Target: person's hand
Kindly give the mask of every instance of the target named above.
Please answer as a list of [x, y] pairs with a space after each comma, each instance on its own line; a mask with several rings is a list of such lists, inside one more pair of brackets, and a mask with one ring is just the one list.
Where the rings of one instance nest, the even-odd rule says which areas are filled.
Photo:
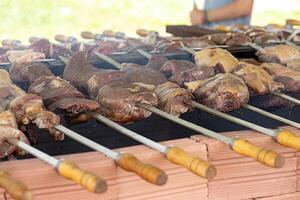
[[200, 25], [204, 24], [205, 18], [204, 11], [202, 10], [200, 10], [196, 8], [194, 8], [190, 13], [190, 20], [192, 25]]

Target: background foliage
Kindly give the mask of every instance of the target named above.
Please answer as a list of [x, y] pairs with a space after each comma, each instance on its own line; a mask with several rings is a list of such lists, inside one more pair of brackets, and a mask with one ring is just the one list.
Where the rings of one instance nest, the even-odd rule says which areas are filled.
[[[41, 36], [51, 38], [58, 33], [62, 33], [68, 35], [79, 36], [80, 31], [85, 30], [100, 32], [105, 29], [111, 29], [125, 32], [129, 35], [134, 35], [136, 28], [144, 28], [157, 30], [164, 34], [165, 24], [189, 24], [188, 12], [192, 9], [192, 0], [92, 0], [0, 0], [0, 6], [1, 10], [0, 15], [1, 22], [0, 31], [0, 39], [9, 38], [17, 38], [26, 41], [29, 36]], [[256, 0], [252, 20], [252, 24], [264, 25], [268, 23], [284, 23], [284, 18], [296, 18], [300, 19], [300, 0], [287, 0], [283, 1], [275, 0]], [[198, 0], [197, 2], [200, 8], [204, 0]]]

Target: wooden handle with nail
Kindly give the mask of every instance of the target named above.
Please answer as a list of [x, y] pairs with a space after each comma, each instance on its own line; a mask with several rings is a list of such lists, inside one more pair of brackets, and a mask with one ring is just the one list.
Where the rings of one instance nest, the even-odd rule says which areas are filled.
[[163, 185], [165, 184], [167, 180], [167, 176], [164, 171], [156, 167], [149, 164], [146, 164], [140, 161], [134, 156], [130, 154], [121, 154], [120, 158], [117, 160], [117, 164], [122, 168], [125, 170], [136, 173], [138, 175], [142, 178], [151, 183], [157, 185]]
[[102, 193], [106, 191], [107, 189], [107, 185], [105, 181], [96, 175], [87, 171], [80, 169], [75, 163], [68, 161], [62, 161], [57, 168], [58, 173], [64, 177], [68, 179], [72, 180], [83, 187], [84, 188], [91, 192], [98, 193]]
[[279, 154], [271, 150], [263, 149], [265, 148], [258, 147], [252, 144], [248, 141], [244, 139], [236, 138], [233, 143], [232, 148], [235, 152], [240, 154], [246, 156], [250, 157], [267, 166], [275, 168], [279, 168], [283, 166], [284, 164], [284, 158]]
[[29, 200], [33, 199], [33, 197], [32, 193], [21, 181], [17, 180], [10, 175], [6, 170], [0, 170], [0, 187], [4, 188], [7, 193], [16, 200]]
[[216, 169], [213, 165], [206, 161], [194, 156], [189, 155], [189, 154], [182, 149], [178, 147], [168, 147], [168, 150], [166, 154], [168, 160], [178, 165], [180, 165], [184, 167], [195, 174], [202, 177], [210, 179], [216, 176]]
[[81, 32], [81, 34], [82, 38], [87, 39], [96, 39], [96, 35], [88, 31], [85, 31]]
[[278, 143], [287, 147], [294, 148], [292, 149], [300, 150], [300, 137], [297, 136], [293, 133], [289, 131], [285, 130], [279, 130], [275, 138], [275, 139]]

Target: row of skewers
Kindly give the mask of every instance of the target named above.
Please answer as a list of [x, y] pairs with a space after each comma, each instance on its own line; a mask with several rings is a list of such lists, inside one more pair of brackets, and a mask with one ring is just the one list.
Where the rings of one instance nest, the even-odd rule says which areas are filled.
[[169, 52], [182, 51], [181, 43], [188, 47], [196, 49], [218, 46], [226, 47], [233, 46], [243, 46], [251, 44], [283, 43], [286, 42], [297, 42], [299, 31], [295, 30], [289, 35], [283, 34], [286, 32], [271, 32], [267, 29], [262, 27], [248, 27], [247, 29], [241, 28], [237, 31], [226, 33], [215, 34], [199, 37], [188, 37], [184, 38], [172, 37], [162, 37], [155, 31], [142, 30], [137, 30], [137, 33], [142, 37], [138, 38], [127, 37], [122, 32], [105, 31], [101, 34], [84, 31], [80, 35], [88, 42], [83, 42], [73, 36], [57, 35], [53, 38], [59, 43], [51, 43], [48, 39], [36, 37], [30, 37], [29, 39], [30, 45], [24, 45], [18, 40], [12, 40], [8, 39], [2, 41], [2, 46], [0, 49], [0, 61], [2, 65], [9, 62], [13, 50], [19, 50], [41, 52], [46, 56], [40, 55], [40, 59], [50, 59], [57, 60], [59, 56], [71, 57], [76, 51], [87, 51], [90, 59], [96, 58], [96, 52], [108, 55], [115, 54], [124, 54], [132, 52], [136, 52], [137, 49], [141, 49], [147, 51], [164, 53], [165, 52]]
[[[16, 118], [20, 128], [26, 132], [27, 125], [34, 124], [40, 128], [46, 128], [58, 140], [62, 139], [62, 133], [97, 151], [102, 153], [116, 161], [119, 166], [127, 170], [135, 172], [143, 178], [154, 184], [161, 185], [166, 183], [166, 174], [158, 168], [141, 163], [131, 155], [117, 153], [102, 146], [76, 133], [61, 125], [54, 114], [49, 113], [42, 123], [40, 113], [46, 112], [41, 101], [43, 101], [47, 109], [63, 116], [72, 122], [84, 122], [93, 118], [142, 143], [165, 154], [167, 159], [176, 164], [182, 165], [194, 173], [206, 178], [212, 178], [216, 173], [216, 169], [209, 163], [200, 159], [189, 156], [183, 150], [176, 147], [166, 147], [125, 128], [117, 123], [127, 123], [142, 119], [153, 113], [198, 132], [226, 143], [237, 153], [251, 157], [268, 166], [277, 168], [283, 166], [284, 162], [282, 157], [274, 152], [257, 147], [240, 138], [230, 138], [181, 119], [177, 117], [192, 107], [195, 107], [230, 120], [271, 136], [280, 144], [299, 149], [299, 139], [292, 133], [285, 130], [271, 130], [233, 117], [222, 112], [238, 109], [240, 105], [299, 128], [299, 124], [245, 104], [242, 99], [238, 99], [239, 103], [237, 107], [235, 102], [219, 107], [220, 112], [208, 106], [218, 104], [206, 104], [200, 97], [198, 102], [194, 101], [190, 91], [193, 91], [197, 99], [196, 89], [187, 90], [182, 86], [196, 85], [194, 81], [202, 81], [196, 76], [182, 76], [186, 79], [180, 83], [176, 82], [175, 71], [169, 79], [178, 84], [170, 83], [162, 73], [150, 67], [151, 65], [160, 70], [159, 63], [151, 63], [145, 67], [127, 64], [121, 65], [103, 54], [95, 54], [123, 71], [98, 69], [90, 65], [84, 52], [77, 52], [70, 60], [61, 57], [67, 64], [62, 78], [54, 76], [46, 66], [40, 63], [19, 61], [12, 63], [9, 76], [3, 71], [4, 86], [9, 86], [17, 92], [12, 101], [8, 100], [9, 104], [19, 102], [14, 108], [14, 104], [7, 106]], [[217, 80], [227, 80], [232, 87], [229, 80], [238, 80], [235, 84], [243, 80], [232, 75], [234, 61], [225, 59], [227, 55], [231, 58], [230, 53], [220, 49], [204, 49], [198, 53], [209, 51], [220, 51], [224, 53], [214, 63], [213, 52], [195, 57], [198, 66], [179, 62], [177, 66], [189, 66], [178, 74], [185, 75], [189, 72], [203, 72], [206, 68], [199, 67], [201, 62], [197, 58], [203, 58], [208, 55], [204, 60], [210, 62], [204, 64], [213, 69], [212, 78], [217, 77]], [[30, 153], [48, 163], [57, 169], [60, 162], [27, 145], [25, 140], [21, 141], [19, 136], [12, 139], [9, 134], [4, 141]], [[105, 188], [103, 180], [94, 175], [90, 175], [94, 181], [87, 181], [84, 172], [82, 176], [77, 176], [75, 181], [95, 192], [103, 192]], [[28, 91], [38, 96], [23, 93], [17, 86], [11, 83], [10, 78], [16, 83], [29, 86]], [[292, 98], [271, 90], [271, 88], [266, 87], [268, 92], [290, 100]], [[40, 101], [38, 105], [29, 103], [26, 107], [19, 104], [29, 101], [25, 99]], [[74, 169], [70, 166], [66, 171], [67, 177], [73, 179], [78, 172], [71, 174], [69, 168]], [[161, 64], [166, 68], [166, 59], [160, 57]], [[142, 54], [153, 60], [153, 57], [145, 52], [140, 50]], [[25, 117], [19, 114], [20, 106], [22, 112], [26, 113]], [[96, 101], [84, 99], [88, 96]], [[214, 76], [215, 72], [225, 73]], [[245, 87], [248, 92], [247, 86], [251, 89], [251, 83]], [[203, 77], [206, 81], [211, 78]], [[239, 97], [239, 90], [235, 93]], [[21, 192], [17, 194], [24, 194], [27, 192]], [[88, 182], [93, 186], [87, 186]], [[16, 193], [10, 192], [17, 197]], [[273, 80], [268, 79], [271, 84]], [[299, 102], [293, 99], [294, 103]]]

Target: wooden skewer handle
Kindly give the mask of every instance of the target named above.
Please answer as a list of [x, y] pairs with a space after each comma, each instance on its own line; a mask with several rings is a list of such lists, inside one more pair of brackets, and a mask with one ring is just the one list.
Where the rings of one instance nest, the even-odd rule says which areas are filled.
[[293, 133], [289, 131], [285, 130], [279, 130], [275, 138], [276, 141], [280, 144], [288, 147], [293, 148], [297, 150], [300, 150], [300, 137], [297, 136]]
[[300, 26], [300, 21], [295, 19], [287, 19], [286, 22], [287, 25], [291, 25]]
[[20, 181], [19, 181], [14, 178], [5, 170], [0, 170], [0, 186], [5, 189], [8, 194], [16, 200], [29, 200], [33, 199], [31, 191]]
[[271, 150], [263, 149], [265, 148], [258, 147], [252, 144], [248, 141], [244, 139], [236, 138], [232, 144], [232, 148], [235, 152], [240, 154], [246, 156], [250, 157], [267, 166], [275, 168], [279, 168], [283, 166], [284, 164], [284, 158], [279, 154]]
[[2, 46], [8, 46], [21, 44], [21, 41], [17, 40], [16, 40], [4, 39], [6, 40], [2, 40]]
[[28, 41], [31, 43], [33, 43], [40, 39], [39, 37], [32, 36], [30, 37], [29, 37]]
[[117, 164], [122, 168], [125, 170], [133, 172], [140, 176], [140, 177], [153, 184], [158, 185], [164, 185], [167, 181], [167, 176], [164, 171], [156, 167], [149, 164], [146, 164], [140, 161], [134, 156], [130, 154], [124, 153], [125, 154], [121, 154], [119, 159], [117, 160]]
[[81, 169], [74, 163], [70, 161], [62, 161], [57, 168], [58, 173], [64, 177], [68, 179], [72, 180], [83, 187], [84, 188], [91, 192], [98, 193], [102, 193], [106, 191], [107, 189], [107, 185], [105, 181], [96, 175], [87, 171]]
[[69, 42], [75, 42], [76, 40], [76, 38], [63, 35], [59, 34], [56, 34], [58, 35], [54, 35], [56, 36], [54, 37], [56, 41], [64, 43]]
[[149, 35], [150, 33], [150, 31], [143, 29], [139, 29], [135, 31], [137, 32], [136, 33], [140, 36], [145, 37]]
[[168, 160], [178, 165], [180, 165], [184, 167], [195, 174], [202, 177], [210, 179], [216, 176], [216, 169], [213, 165], [206, 161], [194, 156], [191, 156], [186, 152], [182, 149], [178, 147], [168, 147], [168, 150], [166, 154]]
[[81, 32], [81, 34], [82, 38], [87, 39], [96, 39], [96, 34], [94, 34], [88, 31], [85, 31]]

